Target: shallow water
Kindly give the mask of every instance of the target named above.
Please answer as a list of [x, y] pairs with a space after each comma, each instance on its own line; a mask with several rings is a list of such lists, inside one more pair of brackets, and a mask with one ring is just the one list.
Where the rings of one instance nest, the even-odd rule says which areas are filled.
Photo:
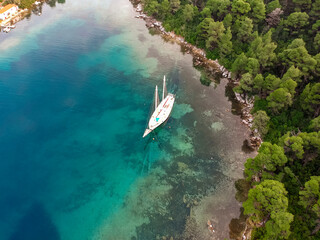
[[[249, 133], [238, 116], [232, 114], [232, 104], [225, 95], [226, 81], [207, 87], [200, 84], [200, 73], [192, 67], [192, 56], [183, 54], [178, 45], [166, 42], [159, 36], [150, 35], [142, 20], [136, 19], [131, 3], [126, 0], [92, 0], [68, 1], [52, 8], [44, 4], [42, 16], [32, 15], [30, 19], [18, 23], [17, 28], [8, 34], [0, 34], [0, 158], [0, 239], [54, 239], [70, 240], [93, 239], [153, 239], [164, 236], [185, 239], [195, 235], [199, 239], [222, 239], [229, 236], [228, 224], [232, 218], [239, 216], [239, 205], [234, 198], [234, 181], [242, 176], [243, 163], [248, 154], [241, 151], [243, 142]], [[141, 138], [145, 128], [155, 84], [161, 85], [164, 73], [168, 79], [169, 91], [176, 93], [176, 103], [168, 123], [155, 134], [145, 139]], [[214, 235], [208, 232], [206, 223], [209, 218], [217, 229]]]

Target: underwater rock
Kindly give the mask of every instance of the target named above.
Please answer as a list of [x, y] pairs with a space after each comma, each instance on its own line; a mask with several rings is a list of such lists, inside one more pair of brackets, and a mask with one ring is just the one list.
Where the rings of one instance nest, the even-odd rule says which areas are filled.
[[182, 162], [178, 162], [177, 165], [178, 163], [178, 170], [179, 172], [183, 172], [187, 170], [188, 170], [188, 165]]

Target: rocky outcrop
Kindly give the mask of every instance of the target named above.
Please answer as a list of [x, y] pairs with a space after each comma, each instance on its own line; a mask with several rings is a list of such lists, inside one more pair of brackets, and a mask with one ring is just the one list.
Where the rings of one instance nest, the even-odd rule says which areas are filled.
[[[253, 116], [251, 113], [251, 111], [254, 105], [254, 99], [242, 98], [240, 94], [236, 93], [235, 92], [236, 98], [242, 105], [242, 112], [241, 116], [242, 120], [242, 123], [246, 125], [251, 129], [252, 129], [254, 117]], [[256, 149], [261, 145], [262, 141], [261, 137], [257, 130], [255, 129], [251, 132], [250, 137], [248, 143], [249, 147], [253, 148], [251, 149]]]
[[219, 64], [217, 60], [206, 59], [206, 54], [204, 50], [196, 47], [189, 43], [181, 36], [177, 35], [173, 32], [167, 32], [163, 26], [161, 22], [158, 21], [152, 17], [148, 16], [144, 13], [143, 14], [143, 9], [142, 4], [138, 3], [135, 8], [135, 12], [140, 13], [134, 17], [144, 19], [148, 28], [153, 28], [159, 32], [166, 40], [170, 40], [175, 42], [183, 47], [186, 52], [193, 55], [194, 59], [194, 65], [197, 66], [202, 67], [214, 73], [217, 72], [221, 72], [223, 77], [231, 79], [231, 73], [225, 68]]

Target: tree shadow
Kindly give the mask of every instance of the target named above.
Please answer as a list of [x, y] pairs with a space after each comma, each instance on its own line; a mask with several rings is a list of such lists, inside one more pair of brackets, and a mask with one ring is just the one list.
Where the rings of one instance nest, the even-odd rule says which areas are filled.
[[244, 153], [250, 153], [254, 151], [255, 149], [250, 146], [248, 139], [245, 139], [243, 142], [243, 144], [241, 148]]
[[27, 212], [22, 218], [18, 224], [14, 232], [8, 240], [44, 240], [42, 239], [51, 240], [60, 240], [60, 236], [56, 227], [52, 221], [49, 214], [46, 211], [41, 203], [38, 202], [33, 204]]
[[242, 234], [245, 229], [246, 225], [246, 217], [243, 213], [243, 208], [241, 208], [241, 212], [239, 218], [233, 218], [230, 223], [229, 226], [229, 235], [231, 239], [242, 239]]
[[233, 89], [235, 86], [234, 84], [229, 82], [226, 86], [225, 91], [225, 95], [232, 104], [232, 111], [231, 111], [233, 115], [241, 116], [242, 112], [242, 104], [237, 101]]
[[[229, 226], [229, 233], [230, 239], [242, 239], [243, 232], [245, 231], [247, 218], [248, 216], [244, 215], [244, 209], [245, 208], [241, 207], [240, 212], [240, 214], [238, 218], [234, 218], [230, 221]], [[248, 198], [248, 194], [251, 187], [251, 186], [250, 182], [249, 182], [244, 179], [238, 179], [235, 183], [236, 192], [236, 196], [235, 197], [238, 202], [245, 202]]]

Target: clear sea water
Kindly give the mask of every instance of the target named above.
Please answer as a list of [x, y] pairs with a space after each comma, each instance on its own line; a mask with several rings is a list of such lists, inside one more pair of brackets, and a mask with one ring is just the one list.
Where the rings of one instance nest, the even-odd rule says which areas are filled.
[[[178, 45], [165, 41], [158, 35], [150, 35], [142, 20], [136, 18], [131, 3], [127, 0], [68, 0], [64, 3], [53, 6], [43, 5], [41, 16], [33, 15], [17, 24], [17, 28], [8, 34], [0, 33], [0, 240], [28, 240], [147, 239], [157, 239], [164, 236], [176, 239], [186, 239], [193, 235], [200, 239], [222, 239], [229, 236], [228, 225], [231, 219], [239, 216], [239, 205], [234, 198], [234, 181], [242, 176], [243, 163], [248, 154], [242, 151], [243, 143], [249, 132], [242, 124], [239, 116], [234, 114], [232, 102], [228, 100], [228, 90], [225, 79], [208, 87], [200, 85], [200, 72], [193, 68], [192, 57], [183, 53]], [[154, 135], [142, 140], [151, 104], [155, 85], [161, 85], [164, 73], [168, 79], [169, 90], [177, 94], [176, 103], [170, 121]], [[209, 218], [217, 229], [215, 235], [208, 232], [206, 223]]]

